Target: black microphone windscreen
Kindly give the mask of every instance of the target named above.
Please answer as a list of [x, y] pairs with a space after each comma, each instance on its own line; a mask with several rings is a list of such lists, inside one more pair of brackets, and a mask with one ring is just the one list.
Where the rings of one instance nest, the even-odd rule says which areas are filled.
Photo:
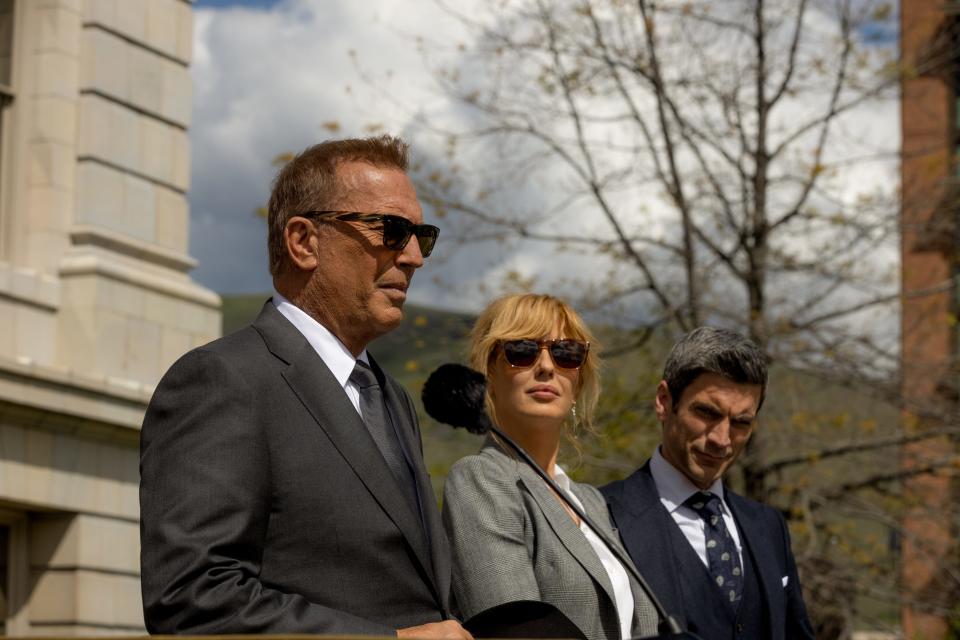
[[428, 414], [439, 422], [456, 427], [465, 428], [472, 433], [481, 434], [486, 433], [490, 427], [490, 420], [486, 413], [484, 401], [486, 382], [482, 374], [468, 367], [457, 364], [449, 363], [440, 366], [428, 376], [422, 391], [422, 401]]

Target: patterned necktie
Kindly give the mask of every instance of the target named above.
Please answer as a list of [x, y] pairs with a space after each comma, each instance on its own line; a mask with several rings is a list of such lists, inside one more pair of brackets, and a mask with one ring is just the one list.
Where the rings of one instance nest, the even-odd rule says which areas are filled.
[[360, 390], [360, 404], [362, 419], [396, 480], [398, 487], [409, 502], [415, 513], [419, 514], [419, 506], [413, 473], [404, 455], [392, 422], [388, 415], [381, 388], [374, 373], [369, 365], [358, 359], [349, 379]]
[[695, 511], [705, 523], [704, 530], [709, 573], [723, 594], [724, 598], [735, 611], [739, 608], [743, 587], [742, 568], [736, 546], [724, 522], [719, 497], [711, 493], [697, 492], [685, 501], [684, 505]]

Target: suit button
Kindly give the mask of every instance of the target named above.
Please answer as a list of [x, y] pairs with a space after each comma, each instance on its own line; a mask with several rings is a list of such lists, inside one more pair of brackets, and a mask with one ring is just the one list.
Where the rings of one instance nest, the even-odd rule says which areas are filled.
[[738, 634], [742, 634], [743, 632], [743, 625], [742, 623], [738, 623], [736, 626], [736, 631]]

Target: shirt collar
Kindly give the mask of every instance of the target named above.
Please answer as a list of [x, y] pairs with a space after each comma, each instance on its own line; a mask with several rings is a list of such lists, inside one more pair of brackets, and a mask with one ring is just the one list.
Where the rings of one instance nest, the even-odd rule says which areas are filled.
[[279, 312], [292, 323], [297, 330], [302, 334], [320, 357], [341, 386], [345, 387], [358, 359], [369, 364], [369, 360], [365, 349], [356, 359], [340, 340], [324, 326], [311, 316], [278, 293], [273, 295], [273, 303]]
[[571, 480], [559, 464], [554, 464], [554, 479], [557, 485], [567, 493], [571, 493]]
[[[671, 513], [681, 506], [692, 495], [700, 491], [685, 475], [664, 458], [658, 445], [650, 461], [650, 469], [662, 503]], [[726, 510], [722, 480], [718, 478], [707, 490], [720, 498], [721, 505]]]

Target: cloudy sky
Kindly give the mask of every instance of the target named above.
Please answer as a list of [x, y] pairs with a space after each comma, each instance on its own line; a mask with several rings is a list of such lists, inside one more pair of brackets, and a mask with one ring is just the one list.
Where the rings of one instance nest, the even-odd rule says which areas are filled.
[[[194, 104], [192, 128], [191, 253], [200, 262], [192, 277], [219, 293], [262, 293], [271, 290], [266, 261], [264, 222], [253, 214], [256, 208], [265, 203], [276, 167], [270, 162], [280, 153], [299, 150], [328, 136], [366, 135], [374, 123], [393, 133], [406, 133], [416, 117], [439, 121], [456, 121], [458, 114], [434, 89], [416, 44], [420, 36], [448, 46], [430, 47], [430, 66], [458, 56], [457, 46], [468, 38], [456, 21], [439, 9], [435, 0], [196, 0], [195, 11], [194, 57], [191, 71], [194, 82]], [[525, 249], [494, 243], [464, 251], [442, 241], [413, 283], [411, 300], [448, 307], [477, 307], [483, 295], [464, 295], [449, 287], [449, 282], [464, 283], [460, 291], [476, 291], [476, 284], [510, 270], [534, 274], [551, 265], [576, 272], [594, 268], [585, 258], [558, 258], [543, 247]], [[888, 141], [898, 139], [896, 108], [865, 113], [865, 120]], [[437, 152], [423, 147], [422, 136], [412, 136], [415, 157]], [[875, 174], [853, 179], [855, 184], [892, 178]], [[895, 33], [866, 34], [889, 42]], [[452, 4], [461, 9], [467, 0], [458, 0]]]
[[[372, 123], [392, 132], [404, 132], [415, 110], [421, 113], [445, 108], [436, 97], [427, 93], [423, 63], [414, 45], [415, 37], [444, 31], [453, 36], [457, 27], [428, 0], [366, 0], [359, 2], [327, 0], [199, 0], [195, 5], [194, 57], [191, 71], [194, 82], [194, 105], [192, 126], [191, 252], [200, 262], [192, 277], [219, 293], [264, 292], [270, 290], [265, 247], [265, 225], [253, 212], [268, 199], [270, 182], [277, 168], [270, 163], [280, 153], [299, 150], [328, 136], [366, 135]], [[411, 298], [423, 302], [438, 300], [445, 294], [430, 285], [430, 264], [420, 270]], [[361, 70], [369, 70], [377, 82], [389, 82], [391, 101], [359, 77]], [[442, 246], [434, 255], [443, 260]], [[330, 133], [334, 122], [340, 129]]]

